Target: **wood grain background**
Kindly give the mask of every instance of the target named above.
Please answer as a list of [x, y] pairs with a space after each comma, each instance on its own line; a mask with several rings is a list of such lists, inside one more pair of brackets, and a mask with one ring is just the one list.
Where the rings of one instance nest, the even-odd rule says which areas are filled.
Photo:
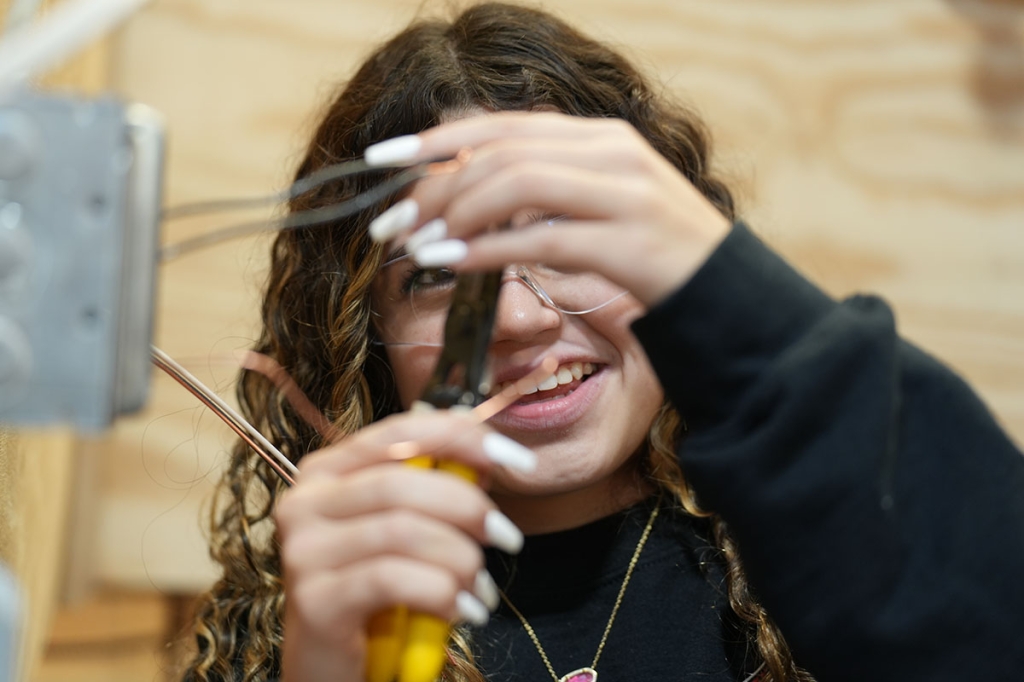
[[[823, 287], [837, 296], [863, 291], [880, 293], [895, 306], [903, 333], [943, 359], [972, 382], [1017, 441], [1024, 442], [1024, 3], [1006, 0], [715, 0], [553, 0], [543, 5], [636, 58], [670, 91], [703, 114], [717, 140], [716, 164], [739, 192], [743, 214], [756, 230]], [[285, 185], [321, 104], [371, 48], [415, 17], [448, 12], [449, 3], [386, 0], [157, 0], [113, 38], [109, 80], [116, 92], [163, 111], [170, 129], [166, 203], [266, 192]], [[232, 439], [177, 386], [157, 375], [149, 408], [83, 448], [100, 469], [91, 551], [81, 566], [103, 581], [180, 590], [198, 589], [212, 578], [197, 517]], [[266, 238], [223, 245], [167, 265], [161, 272], [157, 343], [227, 395], [232, 391], [231, 351], [248, 345], [254, 334], [256, 298], [268, 242]], [[167, 224], [163, 241], [171, 242], [225, 223], [225, 218]]]

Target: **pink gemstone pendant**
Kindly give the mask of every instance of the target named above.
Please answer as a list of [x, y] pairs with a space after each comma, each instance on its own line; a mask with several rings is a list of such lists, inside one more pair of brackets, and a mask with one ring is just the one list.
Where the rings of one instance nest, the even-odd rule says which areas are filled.
[[589, 667], [584, 667], [569, 673], [559, 679], [559, 682], [597, 682], [597, 671]]

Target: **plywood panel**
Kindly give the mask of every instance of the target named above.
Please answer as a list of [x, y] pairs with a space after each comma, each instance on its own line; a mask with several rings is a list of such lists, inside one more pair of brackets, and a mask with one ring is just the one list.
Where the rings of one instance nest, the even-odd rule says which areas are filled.
[[0, 435], [0, 484], [4, 507], [2, 537], [4, 544], [2, 557], [9, 564], [22, 592], [22, 627], [20, 635], [20, 670], [25, 675], [31, 675], [38, 665], [45, 647], [51, 617], [57, 606], [65, 552], [69, 503], [72, 496], [72, 478], [75, 437], [69, 429], [46, 431], [22, 431], [12, 435], [8, 433]]
[[[562, 0], [545, 4], [578, 25], [621, 46], [706, 118], [717, 138], [717, 164], [740, 193], [743, 212], [756, 230], [836, 296], [859, 291], [879, 292], [895, 305], [904, 333], [942, 357], [971, 380], [1017, 440], [1024, 441], [1024, 9], [1020, 3], [976, 0], [832, 0]], [[115, 47], [113, 79], [121, 93], [164, 111], [172, 129], [167, 184], [169, 203], [270, 190], [286, 182], [318, 106], [369, 49], [419, 13], [443, 12], [448, 3], [395, 0], [158, 0], [120, 34]], [[109, 442], [104, 486], [112, 499], [108, 519], [120, 532], [106, 533], [104, 575], [146, 582], [154, 575], [177, 586], [209, 580], [197, 559], [164, 559], [176, 542], [202, 546], [196, 526], [170, 524], [170, 517], [197, 518], [201, 499], [231, 439], [172, 385], [157, 379], [153, 404], [142, 416], [121, 423]], [[158, 340], [170, 353], [187, 358], [193, 370], [230, 392], [231, 371], [223, 356], [253, 338], [256, 287], [261, 276], [266, 239], [221, 246], [163, 268]], [[174, 240], [219, 224], [199, 220], [168, 226], [165, 239]], [[125, 528], [124, 509], [134, 509], [134, 529]]]
[[56, 615], [45, 657], [28, 682], [157, 682], [164, 680], [180, 680], [169, 664], [168, 638], [177, 634], [172, 628], [173, 602], [158, 593], [103, 592], [75, 605], [65, 606]]

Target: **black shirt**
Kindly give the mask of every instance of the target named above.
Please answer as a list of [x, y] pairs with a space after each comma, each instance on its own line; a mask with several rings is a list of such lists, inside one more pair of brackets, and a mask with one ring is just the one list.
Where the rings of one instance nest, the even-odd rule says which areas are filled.
[[[746, 676], [755, 657], [746, 657], [747, 640], [737, 629], [726, 602], [720, 561], [709, 539], [709, 524], [663, 504], [634, 570], [596, 668], [600, 682], [635, 680], [706, 680], [710, 682], [733, 682]], [[654, 500], [572, 530], [527, 537], [523, 551], [515, 557], [489, 550], [487, 566], [510, 600], [529, 622], [559, 677], [582, 667], [591, 666], [629, 564], [654, 505]], [[486, 627], [473, 632], [473, 641], [478, 663], [490, 682], [545, 682], [553, 678], [517, 616], [503, 603]]]
[[877, 297], [858, 296], [836, 303], [765, 247], [740, 223], [689, 282], [633, 325], [667, 393], [690, 427], [679, 456], [683, 471], [704, 505], [724, 517], [740, 549], [748, 578], [792, 648], [797, 663], [823, 681], [1024, 681], [1024, 459], [971, 389], [949, 369], [898, 336], [893, 312]]
[[[723, 517], [737, 541], [749, 581], [792, 648], [796, 663], [824, 681], [1024, 681], [1024, 459], [969, 387], [943, 365], [899, 337], [892, 311], [879, 299], [863, 295], [835, 302], [766, 248], [746, 227], [739, 223], [693, 278], [633, 325], [664, 388], [690, 429], [678, 455], [683, 471], [704, 506]], [[631, 583], [597, 669], [602, 682], [621, 680], [737, 680], [749, 669], [722, 595], [720, 571], [700, 522], [675, 512], [659, 525]], [[645, 515], [631, 512], [571, 531], [530, 539], [508, 585], [511, 599], [532, 624], [559, 677], [591, 662]], [[492, 681], [552, 679], [518, 620], [504, 606], [477, 640], [481, 661]], [[506, 582], [510, 573], [494, 554], [488, 565]]]

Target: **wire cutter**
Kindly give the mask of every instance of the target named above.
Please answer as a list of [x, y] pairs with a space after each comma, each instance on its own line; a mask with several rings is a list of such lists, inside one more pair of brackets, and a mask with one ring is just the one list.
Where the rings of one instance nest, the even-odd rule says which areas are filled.
[[[494, 323], [502, 275], [500, 271], [465, 273], [458, 276], [451, 306], [446, 319], [443, 346], [438, 363], [420, 399], [413, 409], [455, 408], [470, 409], [483, 402], [490, 390], [490, 380], [487, 369], [487, 355]], [[401, 606], [374, 615], [369, 622], [366, 678], [367, 682], [434, 682], [444, 665], [449, 623], [435, 616], [410, 612]], [[445, 470], [475, 482], [477, 473], [463, 465], [438, 460], [428, 455], [416, 457], [406, 462], [411, 465]]]

